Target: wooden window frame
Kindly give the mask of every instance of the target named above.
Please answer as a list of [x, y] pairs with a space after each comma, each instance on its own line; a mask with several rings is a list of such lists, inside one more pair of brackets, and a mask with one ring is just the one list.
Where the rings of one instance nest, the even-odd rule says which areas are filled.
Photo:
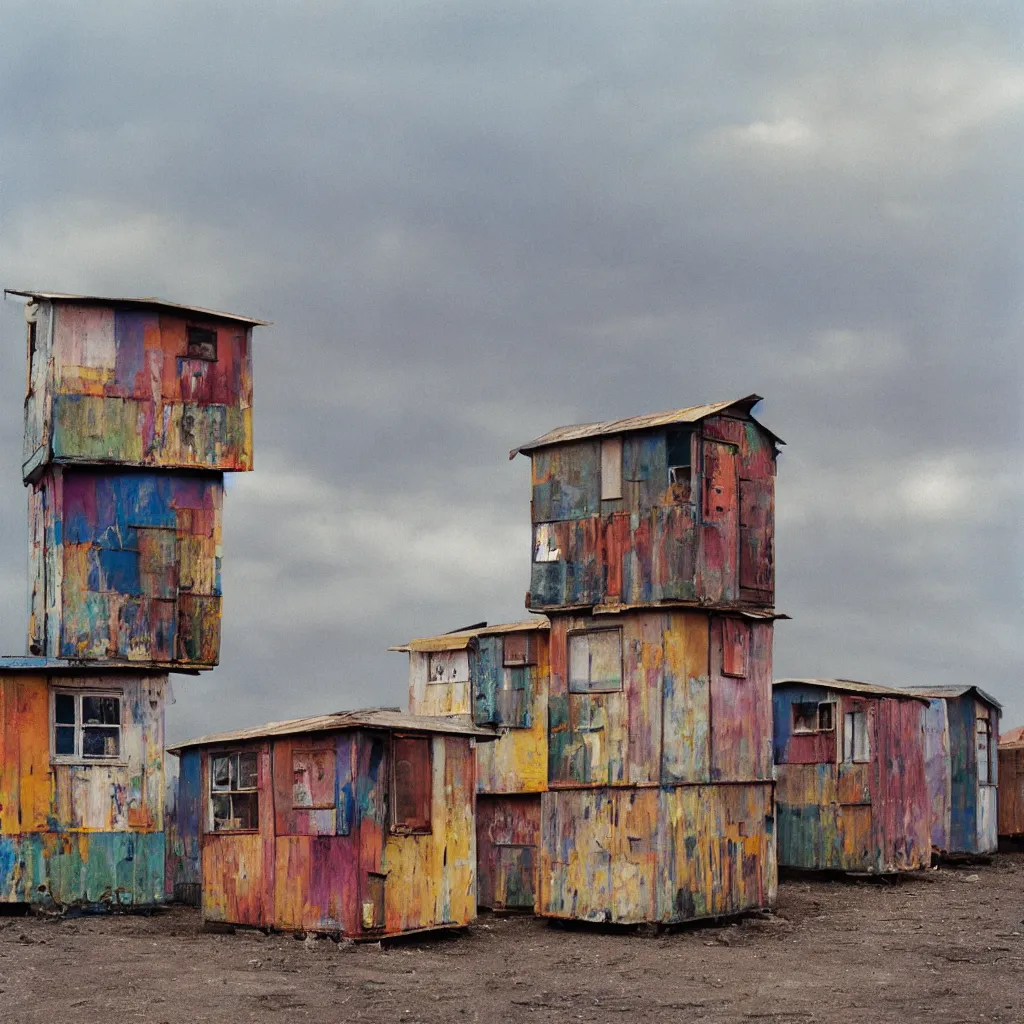
[[[50, 688], [49, 713], [50, 763], [82, 766], [97, 765], [126, 765], [127, 761], [124, 752], [124, 694], [122, 690], [108, 690], [58, 686]], [[56, 704], [58, 695], [73, 697], [75, 702], [74, 741], [74, 752], [70, 754], [58, 754], [56, 748]], [[118, 700], [118, 723], [93, 726], [85, 724], [82, 719], [82, 699], [89, 697], [110, 698]], [[91, 728], [118, 729], [118, 754], [110, 756], [87, 756], [83, 754], [83, 732]], [[70, 723], [59, 723], [61, 727], [67, 728]]]
[[[220, 835], [234, 835], [257, 834], [261, 831], [259, 826], [261, 798], [260, 787], [260, 767], [261, 751], [243, 748], [233, 748], [209, 753], [207, 759], [208, 784], [207, 789], [208, 806], [207, 829], [208, 833]], [[226, 796], [231, 798], [235, 796], [255, 796], [255, 814], [256, 826], [252, 828], [217, 828], [213, 802], [215, 796]], [[215, 789], [214, 761], [228, 757], [238, 759], [243, 756], [254, 756], [256, 760], [256, 781], [254, 786], [222, 789]]]
[[[568, 692], [574, 694], [593, 694], [622, 692], [624, 688], [623, 651], [623, 631], [621, 626], [603, 627], [571, 630], [567, 633], [566, 648], [566, 671]], [[613, 633], [618, 636], [619, 654], [619, 680], [617, 686], [588, 686], [582, 689], [574, 687], [572, 671], [572, 649], [573, 639], [583, 636], [588, 636], [598, 633]]]
[[996, 787], [999, 779], [995, 778], [997, 772], [995, 763], [998, 758], [997, 750], [994, 757], [993, 731], [990, 718], [977, 717], [975, 724], [975, 749], [977, 755], [977, 737], [984, 733], [986, 741], [985, 779], [981, 778], [980, 763], [976, 764], [976, 770], [979, 785]]
[[[835, 701], [829, 700], [825, 701], [794, 701], [791, 706], [792, 710], [792, 735], [814, 735], [820, 733], [834, 732], [836, 719], [835, 710]], [[797, 728], [797, 708], [805, 708], [816, 706], [815, 728]], [[822, 707], [829, 707], [830, 725], [822, 726]]]
[[[393, 834], [404, 835], [432, 835], [433, 763], [433, 741], [430, 735], [411, 733], [394, 733], [391, 738], [390, 747], [389, 796], [389, 818], [390, 830]], [[412, 741], [425, 744], [426, 752], [426, 764], [422, 782], [425, 786], [425, 801], [421, 801], [421, 809], [426, 811], [425, 817], [419, 817], [410, 824], [408, 818], [404, 821], [398, 821], [398, 782], [397, 771], [398, 764], [397, 747], [403, 741]]]

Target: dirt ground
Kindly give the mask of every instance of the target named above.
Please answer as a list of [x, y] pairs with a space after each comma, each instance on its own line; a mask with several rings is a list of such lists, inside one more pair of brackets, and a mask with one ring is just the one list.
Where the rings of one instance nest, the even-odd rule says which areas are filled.
[[197, 911], [179, 908], [148, 916], [108, 916], [58, 920], [0, 918], [0, 1020], [52, 1024], [143, 1021], [159, 1024], [259, 1021], [650, 1021], [909, 1022], [1024, 1022], [1024, 854], [1001, 855], [990, 864], [938, 870], [894, 884], [811, 879], [782, 881], [776, 915], [722, 927], [696, 927], [654, 937], [555, 927], [534, 919], [485, 916], [465, 935], [407, 939], [381, 947], [242, 931], [229, 935], [202, 933]]

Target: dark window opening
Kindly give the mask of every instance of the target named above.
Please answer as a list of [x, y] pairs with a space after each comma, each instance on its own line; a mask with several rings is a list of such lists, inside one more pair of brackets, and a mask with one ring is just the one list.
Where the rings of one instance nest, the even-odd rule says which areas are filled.
[[675, 485], [684, 485], [689, 488], [691, 477], [692, 455], [692, 442], [693, 432], [692, 428], [678, 428], [667, 431], [666, 442], [669, 483]]
[[89, 761], [119, 759], [121, 754], [121, 695], [90, 693], [54, 692], [53, 711], [53, 753], [56, 758]]
[[187, 357], [197, 359], [212, 361], [217, 361], [217, 329], [188, 325], [186, 329], [187, 339]]
[[426, 737], [395, 736], [393, 742], [392, 797], [392, 827], [394, 832], [415, 833], [431, 833], [431, 801], [432, 781], [430, 739]]
[[803, 734], [832, 731], [834, 727], [834, 706], [832, 702], [802, 702], [793, 704], [793, 732]]
[[258, 786], [258, 754], [254, 752], [214, 755], [210, 760], [211, 804], [214, 831], [256, 831], [259, 827]]

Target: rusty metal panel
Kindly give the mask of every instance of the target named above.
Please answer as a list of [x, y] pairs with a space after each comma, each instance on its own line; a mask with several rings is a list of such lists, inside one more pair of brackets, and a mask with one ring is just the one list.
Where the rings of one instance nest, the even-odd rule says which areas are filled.
[[583, 441], [537, 452], [532, 461], [533, 490], [532, 507], [534, 523], [584, 518], [600, 513], [601, 449], [599, 441]]
[[538, 848], [540, 840], [540, 799], [538, 795], [477, 796], [478, 905], [494, 909], [533, 909], [538, 885]]
[[[715, 616], [711, 619], [711, 681], [710, 685], [711, 755], [711, 781], [745, 781], [770, 779], [772, 775], [772, 753], [773, 729], [771, 667], [773, 624], [769, 623], [741, 623], [736, 620]], [[737, 630], [742, 631], [748, 644], [745, 671], [742, 676], [725, 673], [723, 639]]]
[[999, 766], [998, 801], [998, 832], [999, 836], [1016, 837], [1024, 836], [1024, 743], [999, 745], [998, 752]]
[[739, 483], [739, 587], [751, 593], [742, 596], [771, 603], [774, 585], [774, 532], [773, 479], [769, 478], [756, 480], [740, 478]]

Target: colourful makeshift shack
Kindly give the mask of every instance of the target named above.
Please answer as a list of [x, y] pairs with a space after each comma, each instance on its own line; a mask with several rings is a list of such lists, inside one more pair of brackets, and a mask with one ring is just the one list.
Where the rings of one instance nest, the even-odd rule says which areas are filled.
[[53, 904], [152, 903], [163, 898], [165, 881], [163, 732], [169, 668], [188, 673], [217, 664], [220, 640], [221, 514], [224, 472], [252, 468], [251, 328], [263, 321], [155, 300], [111, 298], [8, 289], [25, 300], [27, 379], [22, 477], [29, 489], [30, 581], [28, 656], [0, 659], [0, 901]]
[[0, 902], [37, 904], [57, 909], [70, 905], [124, 905], [160, 902], [164, 889], [163, 754], [164, 705], [169, 685], [166, 673], [113, 667], [91, 672], [37, 658], [0, 658]]
[[191, 820], [199, 833], [190, 847], [199, 849], [203, 920], [284, 930], [331, 933], [356, 938], [373, 938], [423, 930], [466, 926], [476, 915], [476, 873], [473, 741], [493, 739], [494, 733], [456, 720], [407, 715], [391, 709], [369, 709], [290, 721], [204, 737], [168, 748], [182, 757], [178, 806], [199, 811], [178, 820], [181, 831]]
[[926, 748], [932, 846], [937, 853], [952, 856], [994, 853], [998, 845], [997, 822], [998, 750], [1001, 704], [979, 687], [968, 685], [912, 688], [907, 691], [929, 700], [926, 736]]
[[1010, 731], [999, 743], [998, 750], [998, 833], [1000, 837], [1017, 840], [1024, 839], [1024, 726]]
[[498, 730], [497, 740], [476, 747], [477, 902], [482, 908], [533, 910], [538, 883], [541, 793], [547, 789], [547, 712], [549, 667], [547, 618], [537, 618], [525, 622], [479, 627], [433, 637], [415, 639], [391, 650], [409, 653], [409, 711], [415, 715], [456, 715], [477, 725]]
[[221, 518], [224, 472], [252, 469], [251, 330], [263, 320], [149, 299], [111, 298], [25, 290], [6, 290], [26, 299], [28, 362], [23, 477], [30, 490], [30, 652], [54, 659], [158, 664], [178, 669], [212, 667], [219, 659], [221, 600]]
[[883, 874], [921, 869], [930, 865], [929, 794], [925, 769], [925, 736], [928, 702], [905, 691], [847, 680], [811, 679], [783, 679], [774, 682], [774, 757], [777, 775], [778, 865], [793, 868]]
[[550, 617], [547, 790], [541, 796], [538, 913], [544, 916], [614, 923], [670, 923], [770, 907], [776, 892], [771, 707], [771, 662], [774, 613], [774, 482], [779, 439], [751, 416], [758, 395], [742, 399], [624, 420], [559, 428], [511, 451], [529, 455], [532, 465], [532, 565], [527, 607]]

